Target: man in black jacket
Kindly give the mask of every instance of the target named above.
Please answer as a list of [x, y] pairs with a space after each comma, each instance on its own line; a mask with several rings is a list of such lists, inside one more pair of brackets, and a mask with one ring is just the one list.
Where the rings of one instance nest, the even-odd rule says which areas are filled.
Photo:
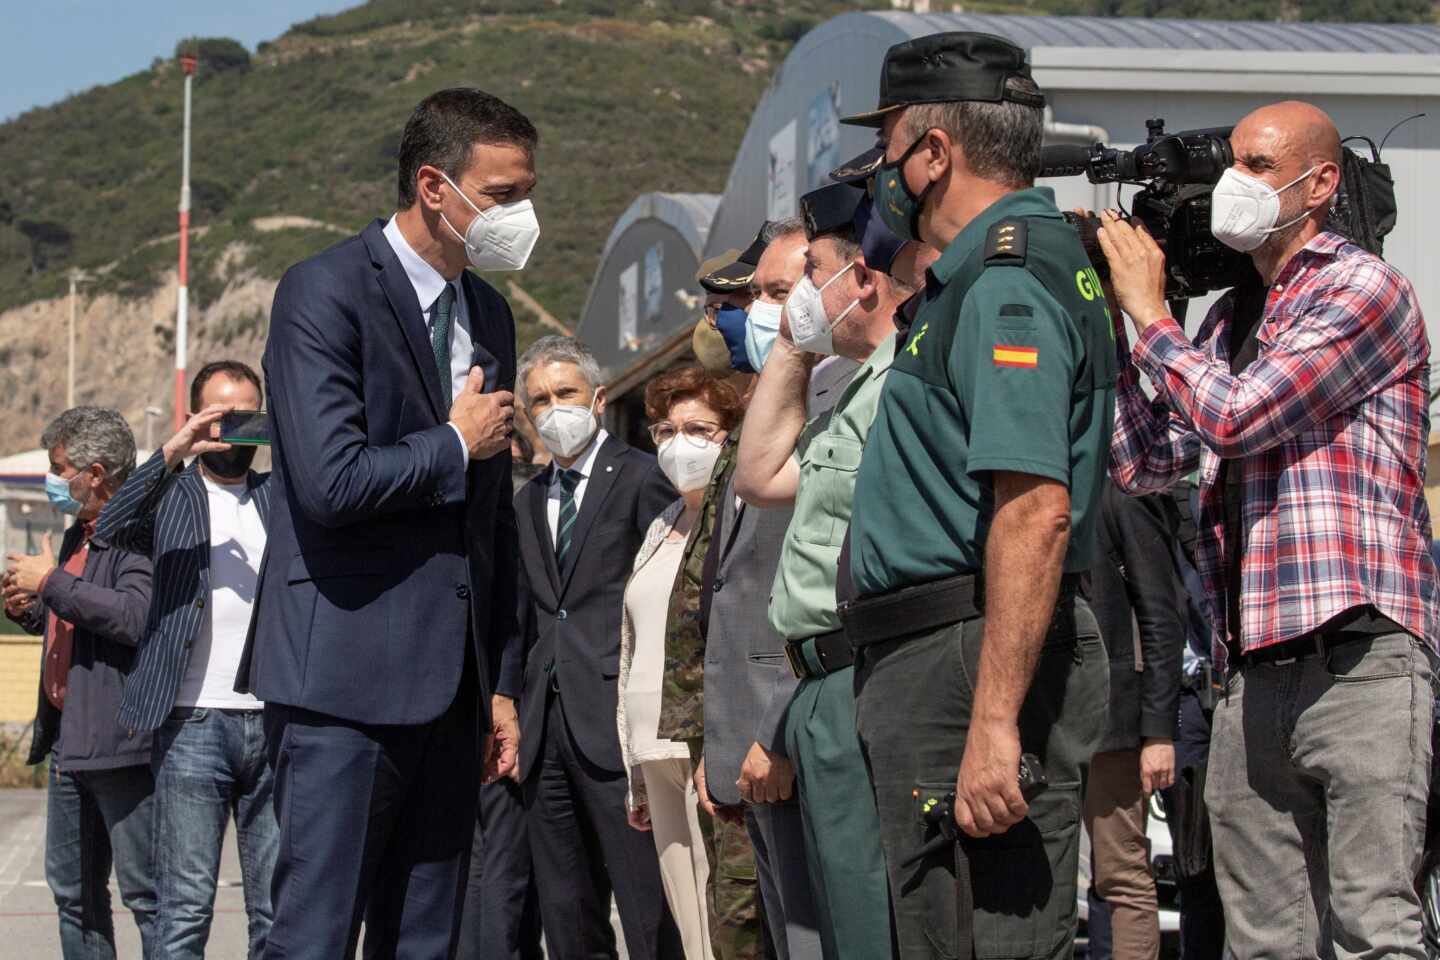
[[653, 840], [627, 824], [626, 779], [615, 720], [623, 589], [652, 520], [679, 497], [649, 454], [631, 448], [599, 427], [605, 399], [598, 365], [589, 350], [571, 337], [542, 337], [519, 360], [517, 380], [520, 401], [555, 460], [514, 499], [520, 551], [520, 621], [526, 652], [520, 707], [519, 765], [547, 950], [561, 960], [618, 956], [609, 918], [612, 890], [631, 959], [681, 958], [679, 932], [666, 907]]
[[1110, 667], [1110, 707], [1106, 734], [1092, 759], [1083, 815], [1093, 849], [1092, 889], [1111, 906], [1114, 955], [1118, 960], [1153, 960], [1159, 952], [1158, 908], [1146, 834], [1147, 799], [1155, 791], [1170, 787], [1174, 778], [1174, 744], [1181, 654], [1185, 641], [1181, 591], [1172, 561], [1172, 526], [1161, 496], [1127, 497], [1107, 480], [1102, 493], [1093, 575], [1093, 608], [1108, 650]]
[[151, 956], [156, 912], [155, 875], [152, 863], [153, 826], [150, 734], [125, 731], [117, 722], [121, 693], [146, 623], [151, 597], [151, 563], [145, 556], [120, 549], [94, 533], [95, 517], [136, 464], [135, 444], [130, 429], [117, 411], [78, 406], [61, 414], [41, 436], [51, 462], [45, 485], [53, 506], [76, 519], [66, 532], [56, 564], [48, 534], [39, 556], [9, 555], [3, 590], [6, 615], [31, 633], [45, 636], [38, 706], [28, 764], [49, 760], [45, 870], [59, 910], [61, 950], [64, 959], [115, 958], [115, 942], [108, 883], [113, 862], [123, 903], [134, 915], [147, 956]]

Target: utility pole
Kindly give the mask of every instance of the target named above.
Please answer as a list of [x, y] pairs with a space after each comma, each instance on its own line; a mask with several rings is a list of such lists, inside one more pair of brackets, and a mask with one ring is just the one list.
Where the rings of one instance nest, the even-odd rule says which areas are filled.
[[68, 333], [66, 409], [74, 408], [75, 404], [75, 374], [77, 295], [78, 283], [87, 282], [90, 278], [77, 268], [73, 268], [68, 272], [69, 286], [69, 318]]
[[184, 73], [184, 99], [182, 153], [182, 178], [179, 205], [179, 227], [180, 231], [178, 293], [175, 339], [174, 425], [177, 431], [184, 425], [186, 412], [185, 391], [188, 314], [188, 267], [190, 207], [191, 203], [190, 176], [191, 109], [193, 76], [197, 66], [197, 57], [192, 53], [183, 53], [179, 59]]

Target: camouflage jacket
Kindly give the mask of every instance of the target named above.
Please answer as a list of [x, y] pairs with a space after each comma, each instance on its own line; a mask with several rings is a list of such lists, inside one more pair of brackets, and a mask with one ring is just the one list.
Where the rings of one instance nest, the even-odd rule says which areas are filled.
[[716, 520], [720, 498], [727, 487], [735, 467], [739, 436], [738, 428], [729, 435], [718, 458], [689, 537], [671, 596], [666, 626], [665, 665], [658, 733], [661, 738], [692, 739], [703, 737], [703, 672], [706, 643], [700, 620], [704, 565]]

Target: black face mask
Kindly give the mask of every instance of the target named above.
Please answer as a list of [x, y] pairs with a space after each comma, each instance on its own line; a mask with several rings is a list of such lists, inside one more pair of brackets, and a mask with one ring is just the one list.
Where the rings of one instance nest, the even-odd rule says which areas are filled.
[[257, 447], [246, 445], [232, 445], [231, 450], [199, 454], [200, 461], [210, 473], [220, 478], [233, 479], [245, 476], [256, 455]]

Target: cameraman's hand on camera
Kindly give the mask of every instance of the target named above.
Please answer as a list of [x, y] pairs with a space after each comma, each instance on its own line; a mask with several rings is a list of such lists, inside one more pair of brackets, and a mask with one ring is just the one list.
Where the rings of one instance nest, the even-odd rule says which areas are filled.
[[465, 442], [472, 460], [487, 459], [509, 449], [513, 430], [514, 404], [513, 394], [507, 391], [498, 391], [488, 394], [483, 393], [485, 379], [483, 371], [478, 365], [470, 369], [464, 388], [451, 407], [449, 421], [458, 428]]
[[174, 470], [190, 457], [209, 452], [222, 452], [230, 449], [230, 444], [221, 442], [217, 439], [220, 419], [234, 408], [223, 404], [213, 404], [192, 415], [176, 434], [166, 441], [162, 448], [167, 469]]
[[1132, 318], [1138, 336], [1142, 335], [1153, 323], [1171, 316], [1165, 298], [1165, 256], [1143, 225], [1136, 227], [1122, 220], [1114, 210], [1105, 210], [1100, 215], [1102, 225], [1098, 233], [1098, 240], [1110, 266], [1110, 280], [1121, 309]]

